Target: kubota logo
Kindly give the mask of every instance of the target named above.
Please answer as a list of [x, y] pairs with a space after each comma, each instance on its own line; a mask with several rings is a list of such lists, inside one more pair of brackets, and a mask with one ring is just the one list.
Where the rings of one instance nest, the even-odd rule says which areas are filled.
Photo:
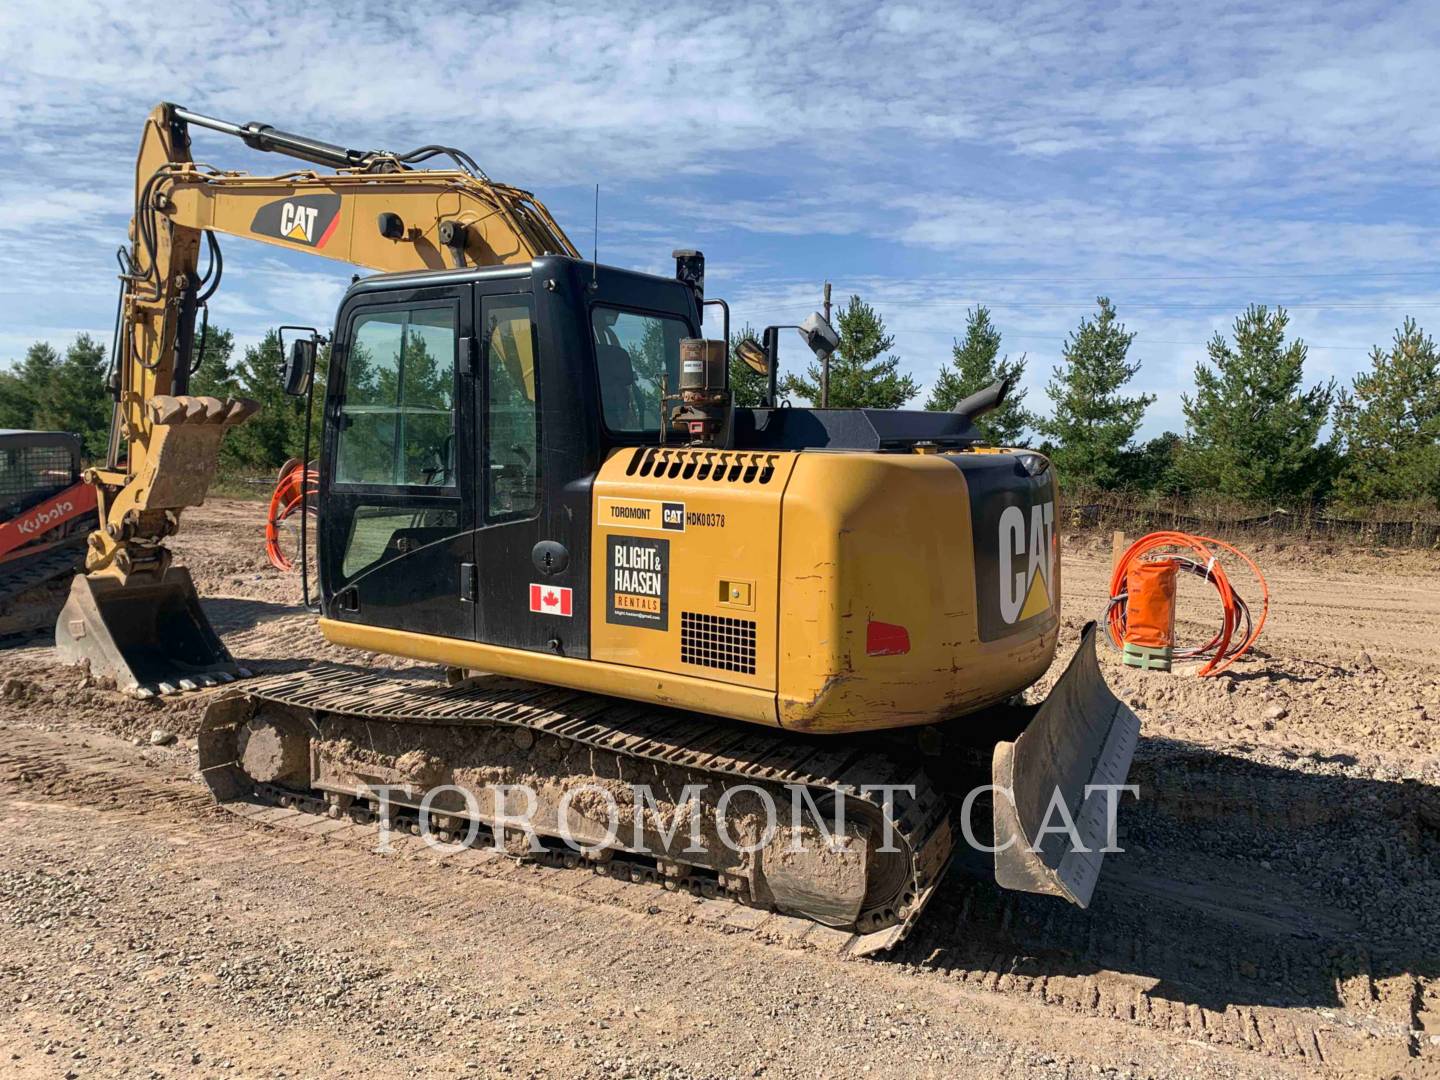
[[38, 512], [27, 519], [20, 520], [16, 522], [17, 531], [27, 535], [43, 531], [46, 526], [63, 518], [75, 508], [73, 502], [67, 500], [56, 504], [47, 510]]
[[325, 246], [339, 221], [340, 196], [336, 195], [323, 194], [300, 196], [267, 204], [257, 211], [250, 229], [255, 233], [318, 248]]
[[1006, 624], [1016, 624], [1048, 610], [1051, 604], [1054, 500], [1030, 506], [1028, 521], [1024, 509], [1013, 505], [1006, 508], [999, 518], [999, 613]]

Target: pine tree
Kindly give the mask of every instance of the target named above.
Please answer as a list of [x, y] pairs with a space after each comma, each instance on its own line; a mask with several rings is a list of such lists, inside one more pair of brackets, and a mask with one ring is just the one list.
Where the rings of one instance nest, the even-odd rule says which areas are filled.
[[[900, 358], [888, 352], [894, 345], [894, 337], [886, 332], [884, 321], [872, 306], [853, 294], [847, 304], [836, 312], [836, 326], [841, 342], [830, 361], [829, 403], [832, 408], [862, 408], [897, 409], [918, 393], [919, 388], [912, 376], [899, 372]], [[804, 376], [789, 374], [784, 379], [784, 391], [818, 404], [821, 399], [821, 365], [817, 362], [809, 365]]]
[[[671, 354], [667, 344], [665, 323], [659, 319], [646, 319], [639, 343], [628, 348], [636, 382], [643, 385], [649, 398], [658, 403], [660, 397], [662, 384], [667, 374], [667, 360]], [[676, 375], [670, 374], [669, 393], [678, 392], [674, 382]], [[658, 422], [653, 415], [644, 417], [646, 425]]]
[[738, 356], [738, 348], [743, 341], [760, 342], [760, 337], [749, 323], [731, 334], [730, 345], [729, 377], [734, 406], [739, 407], [759, 407], [768, 392], [768, 377], [755, 371]]
[[1141, 422], [1146, 408], [1156, 399], [1149, 395], [1124, 396], [1121, 391], [1140, 369], [1140, 362], [1128, 363], [1127, 354], [1135, 334], [1116, 321], [1116, 311], [1107, 297], [1099, 297], [1097, 315], [1083, 319], [1064, 345], [1062, 364], [1054, 368], [1046, 390], [1054, 405], [1054, 416], [1035, 425], [1047, 437], [1051, 454], [1063, 479], [1082, 479], [1107, 489], [1124, 486], [1123, 458]]
[[997, 362], [1001, 339], [1000, 333], [991, 321], [988, 309], [982, 305], [967, 311], [965, 338], [954, 343], [951, 362], [943, 365], [925, 406], [929, 410], [951, 410], [963, 399], [999, 380], [1012, 380], [1012, 389], [1003, 406], [976, 419], [975, 424], [987, 441], [994, 445], [1017, 445], [1027, 428], [1034, 423], [1034, 417], [1022, 407], [1026, 392], [1017, 386], [1025, 368], [1025, 356], [1013, 362], [1007, 356]]
[[[402, 392], [397, 396], [391, 391], [387, 401], [398, 408], [396, 419], [396, 439], [399, 444], [402, 463], [400, 482], [412, 484], [432, 484], [443, 470], [449, 455], [447, 451], [448, 437], [454, 430], [454, 353], [441, 360], [431, 348], [424, 334], [411, 327], [404, 337], [399, 370], [403, 378]], [[297, 399], [290, 399], [296, 403], [291, 424], [292, 446], [298, 441], [303, 420], [303, 407]], [[508, 355], [517, 355], [513, 328], [507, 326], [502, 333]]]
[[30, 347], [24, 359], [12, 371], [0, 372], [0, 426], [71, 432], [81, 435], [84, 455], [92, 459], [106, 452], [113, 404], [105, 385], [106, 365], [105, 348], [87, 334], [79, 334], [61, 357], [49, 343], [37, 342]]
[[298, 456], [299, 435], [303, 421], [303, 402], [286, 397], [283, 387], [283, 355], [278, 331], [269, 330], [259, 344], [246, 347], [240, 362], [235, 366], [234, 377], [239, 393], [260, 403], [260, 411], [244, 423], [229, 429], [222, 445], [222, 460], [233, 467], [264, 469], [276, 469], [291, 456]]
[[1334, 460], [1333, 447], [1316, 445], [1334, 397], [1334, 380], [1302, 390], [1303, 367], [1307, 351], [1303, 341], [1284, 342], [1288, 316], [1282, 307], [1271, 311], [1262, 305], [1251, 305], [1234, 323], [1234, 346], [1217, 332], [1208, 345], [1209, 361], [1196, 365], [1194, 396], [1184, 395], [1181, 402], [1189, 431], [1179, 467], [1193, 488], [1227, 495], [1278, 502], [1322, 497], [1328, 488]]
[[212, 326], [205, 332], [203, 346], [199, 335], [196, 336], [195, 347], [199, 354], [199, 364], [190, 381], [190, 389], [192, 394], [213, 396], [219, 398], [233, 397], [237, 392], [235, 372], [232, 367], [234, 345], [233, 332]]
[[73, 432], [81, 436], [84, 454], [91, 459], [104, 455], [108, 447], [113, 402], [105, 384], [107, 368], [105, 347], [82, 332], [68, 348], [64, 356], [54, 368], [46, 401], [36, 412], [35, 424], [43, 428]]
[[30, 346], [24, 359], [14, 366], [13, 370], [0, 372], [0, 428], [34, 429], [41, 423], [36, 417], [47, 408], [53, 389], [53, 381], [60, 359], [54, 348], [46, 342], [36, 342]]
[[1187, 494], [1189, 487], [1177, 466], [1179, 455], [1183, 452], [1184, 440], [1178, 433], [1167, 431], [1161, 435], [1124, 452], [1120, 459], [1121, 473], [1124, 478], [1120, 486], [1130, 491], [1167, 495]]
[[1337, 484], [1337, 496], [1347, 505], [1358, 509], [1382, 500], [1423, 500], [1440, 505], [1440, 355], [1433, 340], [1407, 317], [1388, 352], [1377, 345], [1371, 353], [1371, 370], [1355, 375], [1351, 389], [1340, 393], [1335, 416], [1336, 431], [1345, 452], [1345, 464]]

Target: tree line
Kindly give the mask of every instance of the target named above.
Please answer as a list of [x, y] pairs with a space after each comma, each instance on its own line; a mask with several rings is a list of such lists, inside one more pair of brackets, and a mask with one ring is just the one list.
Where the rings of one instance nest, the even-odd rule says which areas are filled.
[[[1050, 408], [1038, 413], [1018, 387], [1000, 408], [975, 420], [982, 437], [996, 445], [1033, 446], [1051, 455], [1068, 485], [1159, 495], [1211, 494], [1276, 504], [1331, 502], [1355, 510], [1387, 502], [1440, 506], [1440, 355], [1432, 338], [1408, 318], [1387, 345], [1373, 347], [1367, 367], [1342, 388], [1333, 380], [1306, 385], [1306, 343], [1288, 336], [1286, 310], [1253, 304], [1235, 319], [1230, 335], [1214, 334], [1181, 402], [1186, 429], [1141, 441], [1136, 436], [1154, 397], [1129, 389], [1141, 365], [1131, 354], [1136, 335], [1120, 322], [1114, 303], [1102, 296], [1067, 338], [1044, 390]], [[303, 452], [304, 403], [283, 394], [281, 341], [275, 330], [237, 356], [231, 331], [209, 329], [190, 385], [193, 394], [245, 395], [261, 402], [261, 413], [229, 434], [222, 447], [222, 465], [232, 470], [271, 470]], [[92, 460], [105, 454], [112, 406], [106, 386], [106, 349], [83, 333], [62, 353], [40, 341], [0, 376], [0, 427], [78, 431]], [[842, 342], [830, 362], [830, 402], [833, 407], [901, 408], [918, 399], [922, 387], [904, 368], [882, 316], [858, 295], [851, 295], [833, 319]], [[969, 309], [965, 326], [922, 405], [944, 411], [996, 380], [1023, 376], [1028, 357], [1002, 354], [1002, 337], [986, 306]], [[818, 402], [821, 366], [811, 363], [782, 374], [783, 395]], [[757, 405], [766, 380], [737, 359], [732, 362], [732, 384], [738, 405]], [[748, 325], [733, 335], [732, 345], [758, 335]]]
[[[1230, 335], [1214, 334], [1181, 402], [1186, 429], [1139, 442], [1136, 435], [1155, 397], [1128, 390], [1141, 365], [1131, 354], [1136, 334], [1126, 329], [1109, 297], [1098, 297], [1096, 308], [1068, 335], [1045, 388], [1048, 413], [1032, 412], [1023, 389], [1016, 388], [1001, 407], [974, 421], [984, 438], [995, 445], [1034, 446], [1052, 457], [1065, 482], [1103, 490], [1179, 496], [1201, 493], [1271, 504], [1334, 503], [1351, 510], [1386, 502], [1440, 506], [1440, 355], [1432, 338], [1408, 317], [1387, 346], [1374, 346], [1367, 367], [1342, 388], [1333, 379], [1307, 386], [1304, 371], [1308, 348], [1300, 338], [1287, 339], [1288, 315], [1284, 309], [1252, 304], [1234, 320]], [[858, 295], [852, 295], [833, 320], [842, 342], [830, 362], [830, 404], [834, 407], [900, 408], [919, 396], [920, 386], [903, 368], [881, 315]], [[1028, 359], [1001, 353], [1001, 335], [985, 305], [967, 310], [966, 326], [924, 401], [924, 409], [946, 410], [999, 379], [1020, 379]], [[781, 380], [784, 393], [818, 402], [821, 368], [813, 363]], [[734, 362], [731, 379], [739, 404], [759, 404], [764, 381], [742, 363]], [[733, 337], [756, 337], [749, 325]]]
[[[0, 374], [0, 428], [68, 431], [81, 435], [85, 458], [94, 462], [107, 453], [113, 404], [107, 385], [109, 372], [106, 347], [82, 332], [61, 355], [46, 341], [31, 345], [22, 359]], [[259, 414], [229, 432], [221, 446], [221, 464], [236, 469], [272, 469], [303, 453], [304, 402], [284, 395], [282, 351], [278, 331], [270, 330], [258, 344], [246, 348], [237, 362], [233, 334], [229, 330], [210, 328], [198, 344], [199, 363], [191, 379], [191, 393], [221, 397], [240, 395], [256, 399], [263, 405]]]

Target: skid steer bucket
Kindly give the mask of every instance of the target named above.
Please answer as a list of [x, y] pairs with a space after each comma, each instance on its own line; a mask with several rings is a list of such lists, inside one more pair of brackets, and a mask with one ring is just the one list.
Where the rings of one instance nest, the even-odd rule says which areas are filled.
[[1108, 842], [1111, 823], [1138, 739], [1139, 719], [1107, 688], [1096, 657], [1096, 624], [1092, 622], [1083, 630], [1081, 644], [1058, 683], [1016, 741], [997, 743], [992, 760], [994, 835], [996, 882], [1005, 888], [1064, 897], [1083, 908], [1089, 904]]
[[87, 664], [93, 677], [114, 680], [118, 689], [146, 697], [226, 683], [243, 674], [203, 613], [189, 571], [172, 565], [158, 579], [121, 582], [114, 578], [77, 576], [56, 625], [56, 649], [63, 663]]

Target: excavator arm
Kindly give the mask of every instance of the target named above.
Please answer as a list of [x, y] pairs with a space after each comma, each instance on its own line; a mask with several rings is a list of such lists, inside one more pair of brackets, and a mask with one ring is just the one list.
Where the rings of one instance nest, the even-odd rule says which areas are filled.
[[[136, 164], [134, 213], [125, 250], [112, 382], [116, 403], [107, 463], [84, 474], [97, 490], [100, 524], [88, 539], [87, 574], [76, 582], [56, 630], [60, 653], [129, 688], [178, 688], [234, 673], [233, 663], [201, 612], [187, 573], [173, 565], [163, 540], [176, 532], [183, 509], [201, 504], [213, 479], [222, 434], [257, 411], [254, 401], [191, 395], [188, 383], [196, 365], [196, 318], [218, 285], [223, 268], [217, 234], [237, 236], [383, 272], [521, 264], [545, 254], [579, 255], [548, 211], [531, 193], [491, 181], [466, 153], [443, 146], [427, 146], [402, 154], [348, 149], [254, 123], [237, 126], [164, 103], [147, 117]], [[203, 127], [240, 138], [249, 146], [336, 170], [323, 173], [308, 169], [268, 177], [215, 169], [191, 158], [190, 128]], [[455, 167], [441, 170], [415, 166], [444, 157]], [[209, 248], [208, 268], [201, 272], [202, 248]]]

